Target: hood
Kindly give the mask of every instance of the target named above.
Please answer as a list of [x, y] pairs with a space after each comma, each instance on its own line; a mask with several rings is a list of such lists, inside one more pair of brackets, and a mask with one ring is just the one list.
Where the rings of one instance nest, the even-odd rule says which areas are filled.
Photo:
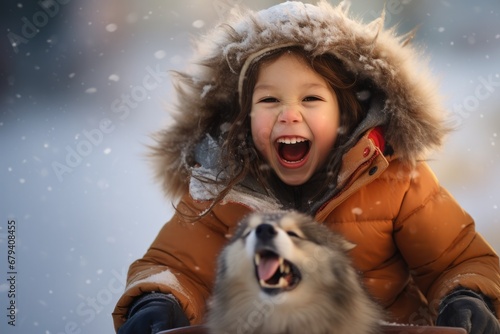
[[164, 192], [171, 197], [178, 197], [187, 191], [192, 167], [196, 165], [196, 146], [216, 128], [224, 132], [224, 115], [231, 104], [238, 100], [238, 94], [246, 69], [251, 63], [270, 50], [291, 46], [301, 46], [315, 54], [331, 53], [340, 60], [348, 70], [356, 74], [359, 79], [370, 81], [386, 96], [380, 108], [371, 108], [366, 119], [376, 119], [368, 124], [384, 123], [384, 139], [400, 159], [411, 164], [425, 157], [428, 152], [440, 146], [447, 131], [444, 121], [445, 112], [439, 97], [437, 84], [431, 75], [421, 51], [409, 44], [414, 32], [398, 37], [394, 28], [384, 29], [384, 13], [377, 19], [367, 24], [349, 16], [347, 5], [343, 2], [336, 6], [321, 1], [315, 5], [298, 2], [286, 2], [261, 11], [254, 11], [239, 7], [232, 8], [225, 21], [194, 42], [195, 52], [189, 69], [184, 72], [174, 74], [174, 84], [177, 94], [177, 101], [170, 126], [156, 134], [157, 145], [153, 147], [152, 156], [155, 161], [156, 175], [163, 183]]

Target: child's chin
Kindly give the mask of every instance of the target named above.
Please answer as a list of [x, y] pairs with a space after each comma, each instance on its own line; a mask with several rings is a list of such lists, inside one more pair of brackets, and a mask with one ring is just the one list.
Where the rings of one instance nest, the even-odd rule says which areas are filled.
[[276, 173], [281, 180], [281, 181], [288, 185], [293, 186], [297, 186], [301, 185], [305, 183], [309, 180], [313, 173], [301, 171], [303, 172], [298, 171], [283, 171], [281, 170]]

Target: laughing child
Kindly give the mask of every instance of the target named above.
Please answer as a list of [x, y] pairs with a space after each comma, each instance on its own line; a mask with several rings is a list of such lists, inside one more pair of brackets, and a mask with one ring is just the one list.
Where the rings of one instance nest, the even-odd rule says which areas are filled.
[[226, 20], [198, 41], [192, 70], [175, 74], [178, 99], [173, 125], [158, 134], [153, 154], [164, 190], [176, 203], [176, 212], [160, 232], [145, 255], [131, 265], [126, 289], [113, 314], [117, 333], [155, 333], [162, 330], [201, 323], [214, 281], [216, 257], [242, 217], [255, 210], [295, 210], [308, 214], [357, 245], [349, 254], [368, 292], [387, 312], [387, 321], [408, 324], [465, 327], [470, 333], [498, 333], [500, 309], [500, 270], [497, 254], [476, 230], [473, 220], [438, 181], [425, 161], [427, 153], [442, 145], [443, 138], [449, 130], [435, 84], [416, 49], [410, 45], [411, 34], [399, 36], [383, 27], [383, 17], [368, 24], [349, 18], [345, 4], [333, 7], [324, 0], [315, 5], [289, 1], [259, 12], [235, 8]]

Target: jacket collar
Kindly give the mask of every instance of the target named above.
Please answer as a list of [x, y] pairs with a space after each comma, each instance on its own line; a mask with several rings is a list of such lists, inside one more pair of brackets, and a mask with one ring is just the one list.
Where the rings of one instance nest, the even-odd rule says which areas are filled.
[[384, 151], [389, 151], [385, 144], [381, 127], [377, 127], [368, 131], [356, 144], [353, 148], [348, 151], [344, 156], [342, 166], [338, 178], [338, 184], [337, 191], [327, 196], [319, 208], [315, 213], [316, 219], [320, 222], [324, 221], [330, 212], [343, 202], [359, 189], [375, 180], [386, 170], [389, 165], [389, 160], [393, 158], [384, 156]]

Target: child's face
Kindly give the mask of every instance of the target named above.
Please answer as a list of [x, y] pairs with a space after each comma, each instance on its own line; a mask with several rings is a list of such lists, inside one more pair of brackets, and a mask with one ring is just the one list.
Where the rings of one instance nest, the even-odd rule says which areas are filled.
[[339, 124], [339, 109], [336, 95], [330, 85], [301, 58], [292, 54], [284, 54], [272, 62], [266, 63], [260, 67], [252, 98], [251, 121], [252, 136], [257, 149], [283, 182], [290, 185], [299, 185], [304, 183], [319, 169], [324, 165], [330, 153], [337, 136]]

